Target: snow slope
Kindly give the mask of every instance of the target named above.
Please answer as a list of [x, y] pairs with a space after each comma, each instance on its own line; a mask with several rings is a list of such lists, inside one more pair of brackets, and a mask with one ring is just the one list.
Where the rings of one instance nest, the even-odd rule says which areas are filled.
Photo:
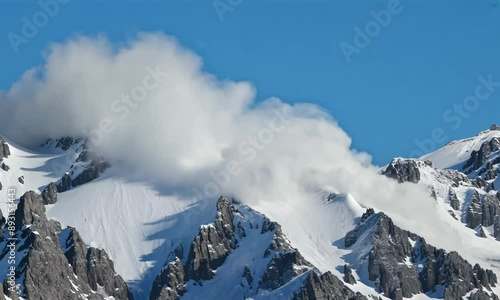
[[[49, 183], [59, 180], [76, 158], [76, 150], [74, 146], [66, 152], [59, 149], [40, 148], [35, 151], [28, 150], [14, 144], [4, 138], [8, 144], [11, 154], [9, 157], [3, 159], [3, 162], [10, 168], [8, 171], [0, 170], [0, 181], [3, 187], [0, 191], [0, 208], [5, 214], [7, 210], [8, 189], [12, 187], [16, 189], [16, 195], [19, 197], [29, 190], [40, 191]], [[19, 177], [24, 176], [24, 184], [20, 183]]]
[[453, 141], [449, 143], [442, 148], [421, 157], [420, 160], [430, 160], [436, 168], [444, 169], [448, 168], [459, 169], [464, 162], [468, 159], [474, 150], [478, 151], [483, 143], [490, 140], [495, 137], [500, 137], [500, 130], [487, 130], [479, 133], [477, 136], [465, 139]]
[[60, 194], [57, 203], [47, 207], [47, 215], [51, 218], [57, 219], [64, 226], [72, 226], [77, 228], [85, 242], [91, 246], [104, 248], [115, 264], [116, 271], [129, 283], [134, 293], [142, 298], [148, 295], [154, 278], [161, 269], [169, 253], [175, 249], [179, 243], [184, 243], [184, 249], [189, 249], [188, 245], [197, 233], [199, 226], [212, 220], [215, 214], [215, 201], [197, 202], [192, 199], [183, 199], [160, 192], [146, 183], [138, 182], [130, 182], [115, 176], [113, 170], [109, 170], [99, 179], [66, 192]]

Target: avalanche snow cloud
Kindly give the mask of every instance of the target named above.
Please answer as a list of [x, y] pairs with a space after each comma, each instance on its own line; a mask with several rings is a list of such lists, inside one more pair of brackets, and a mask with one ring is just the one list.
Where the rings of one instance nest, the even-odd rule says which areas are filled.
[[[352, 151], [350, 138], [325, 111], [313, 104], [288, 104], [275, 98], [257, 102], [255, 89], [250, 83], [219, 79], [203, 70], [202, 59], [191, 51], [182, 47], [174, 38], [160, 34], [143, 33], [125, 44], [113, 45], [104, 37], [76, 37], [64, 43], [51, 45], [44, 64], [28, 71], [7, 91], [0, 93], [0, 133], [12, 140], [25, 146], [38, 145], [48, 137], [75, 136], [88, 136], [94, 150], [117, 166], [125, 166], [130, 180], [148, 180], [158, 186], [161, 193], [176, 193], [191, 194], [195, 197], [213, 198], [221, 194], [236, 196], [239, 200], [249, 204], [264, 201], [282, 201], [312, 205], [312, 195], [319, 190], [349, 193], [365, 206], [371, 206], [386, 212], [404, 227], [423, 235], [432, 243], [450, 249], [462, 248], [462, 232], [447, 221], [449, 216], [440, 214], [426, 191], [412, 184], [398, 184], [379, 175], [368, 154]], [[439, 234], [434, 228], [441, 228]]]

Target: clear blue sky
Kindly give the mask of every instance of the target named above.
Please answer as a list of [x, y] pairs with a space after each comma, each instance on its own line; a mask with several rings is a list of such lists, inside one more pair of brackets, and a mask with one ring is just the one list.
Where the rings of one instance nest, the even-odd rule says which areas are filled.
[[185, 0], [167, 0], [163, 1], [131, 0], [91, 1], [70, 0], [59, 9], [27, 44], [20, 44], [18, 54], [14, 51], [8, 36], [10, 32], [22, 35], [23, 16], [31, 20], [36, 13], [42, 10], [37, 1], [0, 0], [0, 89], [6, 90], [25, 70], [43, 62], [43, 50], [51, 42], [64, 40], [76, 33], [92, 35], [104, 33], [113, 41], [119, 42], [134, 36], [137, 31], [160, 31], [176, 36], [182, 44], [192, 49], [204, 58], [206, 70], [222, 78], [252, 81], [256, 87], [259, 99], [276, 96], [287, 102], [314, 102], [327, 109], [353, 139], [354, 148], [371, 153], [376, 164], [384, 164], [395, 156], [407, 156], [418, 148], [414, 141], [433, 137], [431, 133], [436, 127], [444, 130], [434, 140], [441, 146], [449, 140], [473, 135], [493, 123], [500, 123], [500, 86], [465, 117], [450, 111], [447, 122], [442, 115], [455, 104], [461, 104], [467, 96], [474, 96], [480, 74], [486, 78], [491, 74], [494, 81], [500, 81], [500, 3], [496, 0], [464, 1], [434, 1], [401, 0], [396, 13], [392, 14], [390, 22], [373, 37], [366, 47], [351, 56], [351, 63], [347, 62], [339, 46], [343, 42], [354, 46], [355, 26], [359, 26], [365, 33], [365, 25], [376, 19], [370, 11], [387, 10], [390, 1], [370, 0], [331, 1], [311, 0], [220, 0], [227, 5], [242, 3], [223, 13], [222, 21], [212, 1]]

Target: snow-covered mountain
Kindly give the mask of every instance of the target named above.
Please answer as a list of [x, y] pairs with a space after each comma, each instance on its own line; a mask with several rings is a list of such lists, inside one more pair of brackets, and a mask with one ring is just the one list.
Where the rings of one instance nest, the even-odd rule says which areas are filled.
[[[500, 292], [497, 281], [500, 255], [500, 127], [494, 126], [474, 137], [450, 143], [444, 147], [419, 159], [395, 158], [381, 173], [403, 184], [420, 186], [435, 198], [435, 209], [443, 220], [418, 225], [435, 231], [453, 230], [461, 239], [462, 247], [451, 249], [429, 244], [426, 236], [408, 231], [401, 220], [412, 216], [392, 215], [376, 207], [366, 207], [363, 200], [327, 187], [310, 196], [314, 201], [292, 202], [286, 200], [252, 202], [222, 197], [200, 199], [173, 193], [159, 184], [139, 179], [125, 166], [110, 163], [91, 152], [84, 139], [67, 137], [48, 141], [36, 149], [24, 149], [4, 138], [0, 140], [1, 227], [0, 244], [0, 299], [399, 299], [498, 299]], [[442, 240], [454, 238], [443, 234]]]

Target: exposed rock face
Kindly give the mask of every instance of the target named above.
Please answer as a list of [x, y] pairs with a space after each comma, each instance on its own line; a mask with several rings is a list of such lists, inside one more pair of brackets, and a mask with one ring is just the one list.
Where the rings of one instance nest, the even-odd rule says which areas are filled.
[[394, 159], [389, 165], [383, 173], [386, 176], [390, 178], [396, 179], [399, 183], [408, 182], [418, 183], [420, 180], [420, 173], [417, 164], [415, 160], [407, 159]]
[[486, 194], [483, 199], [482, 204], [482, 225], [486, 227], [493, 225], [495, 220], [495, 216], [499, 214], [500, 212], [500, 207], [498, 199], [494, 195]]
[[233, 214], [231, 206], [227, 200], [221, 197], [217, 203], [218, 216], [214, 223], [207, 226], [202, 227], [198, 235], [192, 243], [188, 257], [188, 263], [185, 270], [186, 276], [186, 280], [194, 279], [195, 281], [200, 280], [208, 280], [214, 277], [214, 270], [218, 268], [225, 260], [229, 254], [236, 246], [236, 242], [234, 234]]
[[500, 216], [496, 215], [494, 221], [494, 237], [498, 240], [500, 240]]
[[294, 295], [293, 300], [306, 300], [323, 299], [334, 300], [338, 299], [357, 300], [366, 300], [366, 297], [360, 294], [355, 293], [344, 285], [340, 280], [331, 273], [327, 271], [324, 275], [319, 275], [311, 270], [301, 290]]
[[42, 194], [42, 198], [43, 202], [45, 205], [54, 204], [57, 202], [57, 187], [55, 183], [51, 183], [43, 190]]
[[353, 275], [352, 272], [352, 270], [350, 266], [346, 264], [345, 266], [344, 264], [344, 272], [343, 270], [344, 275], [343, 280], [344, 278], [344, 282], [351, 284], [356, 284], [356, 280]]
[[485, 291], [480, 290], [471, 294], [469, 298], [467, 299], [472, 300], [488, 300], [493, 299], [495, 300], [500, 299], [495, 295], [491, 296], [486, 293]]
[[467, 174], [482, 167], [488, 160], [488, 157], [494, 152], [500, 150], [500, 139], [494, 138], [489, 141], [483, 143], [478, 151], [473, 151], [468, 161], [464, 164], [463, 169]]
[[81, 140], [70, 137], [65, 137], [58, 139], [56, 144], [56, 148], [59, 148], [65, 151], [69, 150], [69, 148], [80, 141]]
[[133, 297], [129, 291], [125, 281], [114, 272], [114, 265], [104, 250], [90, 247], [87, 252], [87, 275], [90, 287], [95, 291], [97, 290], [99, 286], [104, 287], [105, 294], [112, 296], [116, 299], [133, 299]]
[[450, 188], [449, 191], [449, 198], [450, 206], [455, 210], [460, 210], [460, 202], [454, 190]]
[[473, 229], [480, 225], [481, 225], [482, 219], [483, 219], [482, 214], [482, 209], [481, 198], [478, 192], [474, 191], [471, 197], [471, 200], [470, 205], [467, 211], [466, 217], [467, 225], [468, 227]]
[[7, 172], [8, 170], [9, 172], [10, 167], [3, 162], [1, 164], [1, 169]]
[[3, 158], [7, 158], [11, 153], [10, 154], [10, 149], [8, 145], [3, 138], [0, 137], [0, 162], [1, 160], [2, 162]]
[[15, 213], [16, 223], [16, 229], [20, 229], [24, 225], [31, 225], [37, 217], [42, 219], [45, 218], [45, 207], [42, 201], [41, 196], [32, 191], [28, 191], [21, 198]]
[[[22, 196], [15, 214], [16, 218], [17, 241], [16, 248], [18, 263], [15, 276], [17, 284], [21, 284], [22, 296], [27, 299], [82, 299], [83, 295], [88, 295], [88, 299], [104, 299], [104, 295], [112, 296], [116, 299], [130, 299], [127, 286], [120, 276], [115, 273], [112, 265], [104, 251], [91, 248], [87, 250], [75, 229], [67, 229], [62, 231], [59, 222], [47, 219], [41, 196], [31, 191]], [[8, 259], [9, 247], [5, 246], [0, 255], [0, 260]], [[104, 288], [98, 292], [98, 286], [91, 286], [92, 278], [98, 278], [97, 282]], [[99, 254], [93, 255], [87, 254], [87, 259], [83, 256], [85, 252]]]
[[85, 184], [98, 178], [106, 169], [110, 167], [109, 163], [105, 161], [93, 160], [88, 164], [82, 172], [76, 175], [73, 180], [71, 176], [68, 172], [60, 179], [57, 185], [57, 191], [62, 192], [66, 191], [74, 187]]
[[184, 274], [184, 270], [180, 259], [176, 257], [176, 259], [168, 264], [167, 267], [162, 270], [153, 283], [153, 287], [150, 294], [150, 299], [153, 300], [157, 299], [162, 300], [179, 299], [177, 298], [185, 293], [185, 289], [184, 285], [185, 281]]
[[67, 136], [62, 138], [54, 139], [48, 139], [45, 143], [41, 145], [43, 147], [58, 148], [64, 151], [65, 151], [69, 150], [72, 146], [80, 144], [82, 142], [82, 138], [76, 138]]
[[[444, 299], [459, 299], [466, 294], [475, 289], [489, 289], [497, 284], [497, 279], [492, 271], [483, 269], [478, 265], [473, 267], [455, 252], [447, 252], [427, 244], [423, 238], [404, 230], [394, 225], [391, 219], [382, 213], [372, 214], [364, 220], [352, 231], [348, 233], [345, 240], [347, 248], [357, 243], [361, 236], [372, 240], [373, 246], [366, 254], [368, 258], [368, 271], [369, 277], [390, 299], [402, 299], [416, 294], [434, 290], [440, 285], [445, 284]], [[423, 267], [416, 268], [417, 264], [423, 264]], [[410, 240], [414, 241], [414, 245], [410, 244]]]
[[293, 248], [293, 250], [275, 254], [275, 255], [269, 264], [260, 282], [259, 287], [263, 289], [269, 289], [274, 290], [286, 284], [293, 278], [309, 270], [313, 266], [308, 262], [307, 262], [297, 250]]
[[205, 281], [211, 280], [215, 275], [215, 271], [225, 262], [227, 257], [232, 254], [242, 240], [248, 238], [245, 228], [253, 233], [264, 237], [268, 244], [267, 248], [261, 248], [263, 256], [258, 258], [267, 262], [267, 268], [256, 278], [251, 266], [245, 265], [237, 276], [241, 277], [241, 283], [238, 288], [246, 290], [246, 296], [250, 297], [264, 290], [267, 294], [284, 286], [295, 280], [300, 280], [300, 286], [294, 294], [294, 299], [365, 299], [361, 295], [357, 295], [344, 285], [343, 282], [330, 273], [320, 274], [290, 243], [282, 232], [280, 225], [262, 216], [261, 223], [254, 224], [255, 220], [245, 227], [241, 223], [243, 216], [242, 212], [238, 210], [225, 199], [221, 197], [217, 203], [217, 217], [213, 223], [201, 227], [191, 246], [189, 255], [183, 265], [178, 257], [167, 263], [154, 281], [150, 295], [150, 300], [160, 299], [165, 300], [177, 299], [181, 296], [189, 298], [189, 290], [186, 291], [185, 284], [194, 279], [197, 286], [203, 286]]

